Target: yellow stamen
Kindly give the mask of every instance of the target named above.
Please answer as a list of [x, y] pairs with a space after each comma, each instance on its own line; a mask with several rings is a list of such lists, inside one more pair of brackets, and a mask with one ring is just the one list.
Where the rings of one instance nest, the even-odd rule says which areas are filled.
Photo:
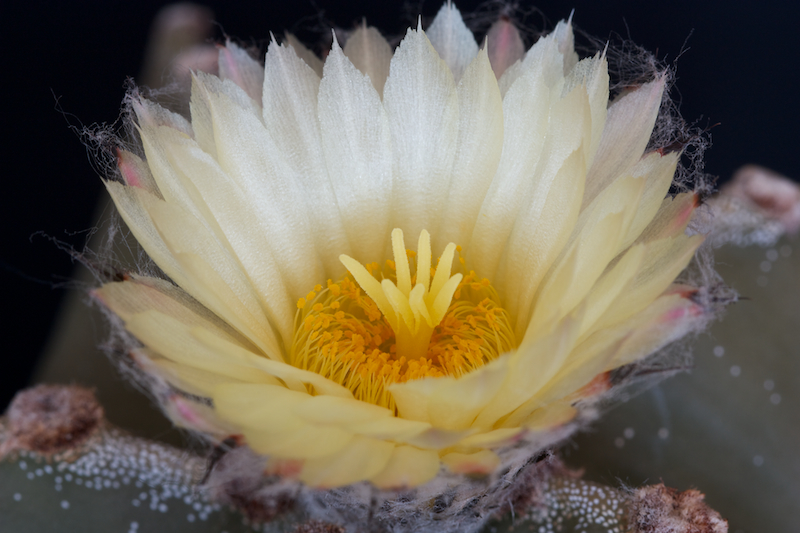
[[431, 267], [430, 236], [425, 232], [421, 234], [416, 255], [407, 253], [400, 229], [392, 233], [394, 261], [386, 261], [382, 269], [377, 262], [363, 265], [345, 255], [341, 258], [350, 273], [336, 283], [329, 279], [325, 288], [316, 285], [314, 295], [299, 301], [295, 322], [295, 336], [290, 353], [290, 363], [294, 366], [315, 372], [350, 389], [357, 399], [394, 409], [394, 401], [386, 389], [390, 384], [428, 377], [449, 375], [457, 377], [478, 368], [515, 347], [516, 343], [508, 314], [500, 305], [498, 296], [488, 279], [481, 279], [472, 271], [450, 275], [457, 247], [452, 244], [447, 246], [436, 267]]

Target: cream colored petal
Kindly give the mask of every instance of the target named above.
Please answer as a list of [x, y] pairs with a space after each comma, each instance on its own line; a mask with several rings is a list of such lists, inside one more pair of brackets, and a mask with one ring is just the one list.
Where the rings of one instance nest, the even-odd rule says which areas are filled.
[[535, 325], [545, 324], [551, 317], [563, 316], [574, 308], [586, 295], [614, 257], [620, 252], [620, 243], [627, 233], [634, 217], [646, 181], [642, 178], [625, 177], [617, 180], [579, 216], [570, 243], [543, 282], [541, 291], [537, 297], [531, 321]]
[[190, 327], [202, 327], [210, 330], [220, 336], [251, 350], [256, 349], [248, 340], [180, 288], [163, 279], [136, 275], [131, 275], [129, 279], [122, 282], [107, 283], [91, 293], [117, 315], [124, 320], [135, 314], [150, 310], [154, 310], [179, 319], [183, 323]]
[[[389, 224], [392, 189], [392, 151], [388, 120], [379, 96], [367, 77], [361, 74], [345, 56], [337, 43], [334, 44], [325, 64], [319, 95], [319, 115], [324, 153], [338, 204], [342, 214], [342, 221], [352, 246], [355, 259], [362, 263], [370, 262], [379, 258], [386, 245], [387, 237], [392, 229]], [[365, 225], [369, 225], [369, 231], [364, 231]]]
[[693, 257], [694, 253], [705, 238], [699, 235], [692, 236], [680, 235], [675, 237], [658, 240], [643, 245], [644, 255], [636, 274], [626, 286], [625, 290], [616, 297], [606, 313], [601, 316], [591, 329], [593, 331], [610, 326], [640, 311], [666, 290]]
[[490, 28], [486, 36], [488, 53], [492, 68], [497, 79], [500, 79], [504, 72], [515, 63], [523, 58], [525, 53], [525, 46], [519, 32], [511, 20], [506, 17], [501, 16]]
[[[434, 427], [449, 430], [465, 430], [471, 426], [480, 412], [498, 392], [508, 372], [508, 357], [501, 357], [482, 367], [452, 381], [445, 381], [431, 393], [428, 404], [430, 420]], [[403, 383], [391, 389], [393, 393], [398, 388], [402, 388]]]
[[647, 311], [640, 314], [638, 327], [634, 328], [615, 357], [607, 366], [607, 371], [626, 364], [632, 363], [655, 352], [664, 346], [687, 335], [691, 332], [704, 328], [707, 318], [700, 307], [689, 299], [679, 294], [680, 300], [672, 298], [668, 294], [662, 297], [653, 305]]
[[449, 453], [441, 458], [441, 462], [447, 466], [450, 471], [457, 474], [474, 475], [486, 475], [490, 474], [496, 470], [500, 463], [499, 457], [493, 452], [489, 450], [483, 450], [478, 452], [469, 454], [461, 453]]
[[471, 448], [491, 448], [506, 445], [518, 438], [523, 430], [522, 428], [503, 428], [479, 434], [467, 438], [459, 443], [459, 447]]
[[133, 98], [131, 103], [133, 110], [136, 115], [139, 126], [144, 129], [150, 129], [165, 126], [179, 131], [189, 137], [193, 137], [193, 129], [191, 123], [179, 114], [168, 110], [156, 103], [140, 97]]
[[138, 131], [142, 142], [147, 162], [153, 177], [164, 200], [180, 207], [199, 219], [203, 219], [203, 214], [195, 204], [194, 192], [191, 188], [187, 190], [185, 182], [173, 167], [168, 146], [182, 142], [195, 144], [191, 137], [180, 131], [166, 126], [140, 126]]
[[572, 15], [568, 21], [559, 21], [553, 33], [558, 43], [559, 50], [563, 56], [563, 69], [566, 76], [575, 66], [578, 62], [579, 58], [574, 48], [574, 36], [572, 24]]
[[353, 439], [353, 434], [336, 427], [323, 427], [304, 422], [294, 413], [294, 409], [309, 399], [309, 395], [303, 393], [292, 391], [280, 386], [269, 385], [229, 384], [216, 387], [213, 397], [215, 408], [222, 418], [242, 427], [249, 446], [258, 453], [274, 455], [283, 458], [310, 459], [325, 456], [338, 451], [347, 446]]
[[460, 79], [464, 71], [477, 55], [478, 51], [478, 46], [472, 33], [464, 23], [459, 10], [451, 2], [446, 2], [440, 9], [426, 33], [433, 47], [450, 68], [457, 83]]
[[269, 46], [265, 59], [265, 74], [263, 96], [263, 122], [272, 140], [271, 146], [262, 144], [261, 151], [270, 151], [274, 148], [285, 160], [293, 174], [282, 177], [296, 182], [295, 186], [302, 186], [301, 204], [291, 206], [296, 210], [303, 209], [313, 225], [310, 234], [325, 265], [332, 269], [326, 276], [336, 279], [344, 273], [338, 261], [338, 256], [343, 253], [351, 253], [341, 221], [341, 217], [324, 157], [317, 106], [320, 78], [290, 47], [279, 45], [274, 40]]
[[[584, 342], [571, 352], [566, 361], [552, 378], [526, 402], [497, 424], [498, 428], [512, 428], [519, 427], [526, 422], [535, 426], [534, 413], [554, 402], [558, 402], [592, 381], [598, 374], [602, 373], [618, 352], [623, 342], [619, 336], [612, 336], [592, 342]], [[539, 415], [551, 414], [544, 410]], [[550, 422], [542, 422], [546, 425]], [[555, 414], [562, 410], [558, 409]]]
[[366, 426], [370, 423], [379, 421], [385, 418], [394, 418], [393, 412], [386, 408], [349, 398], [322, 396], [314, 396], [305, 401], [294, 409], [294, 413], [306, 422], [318, 425], [353, 426], [351, 425]]
[[667, 197], [662, 203], [653, 219], [638, 238], [638, 242], [648, 242], [683, 234], [698, 204], [698, 196], [693, 193], [682, 193], [673, 197]]
[[557, 173], [544, 204], [540, 205], [539, 197], [531, 196], [523, 206], [515, 223], [504, 253], [500, 278], [511, 281], [506, 285], [498, 283], [503, 288], [504, 306], [516, 320], [516, 335], [522, 338], [531, 313], [533, 300], [543, 278], [561, 252], [571, 234], [579, 212], [586, 170], [583, 151], [575, 150], [567, 159]]
[[390, 458], [384, 469], [369, 480], [375, 486], [382, 489], [399, 489], [419, 486], [433, 479], [439, 471], [440, 463], [438, 455], [434, 450], [423, 450], [410, 446], [396, 446]]
[[[194, 138], [201, 150], [209, 154], [212, 158], [217, 159], [218, 155], [214, 131], [213, 119], [206, 92], [205, 83], [194, 74], [192, 76], [192, 86], [190, 102], [190, 112], [192, 119], [192, 123], [195, 133]], [[217, 80], [219, 79], [211, 76], [203, 76], [203, 80]]]
[[[575, 91], [561, 101], [561, 57], [553, 41], [545, 39], [545, 43], [530, 61], [526, 58], [524, 74], [518, 78], [503, 100], [504, 136], [502, 153], [498, 169], [484, 200], [466, 255], [477, 272], [497, 283], [503, 281], [496, 278], [501, 257], [523, 204], [527, 201], [534, 202], [528, 211], [534, 218], [544, 207], [548, 192], [561, 165], [581, 143], [585, 118], [584, 99]], [[556, 87], [548, 86], [551, 81]]]
[[637, 89], [616, 99], [609, 108], [601, 141], [595, 158], [586, 180], [586, 191], [584, 197], [584, 207], [593, 200], [615, 179], [626, 172], [639, 161], [648, 143], [660, 106], [666, 78], [661, 76], [652, 82], [643, 85]]
[[432, 232], [436, 249], [450, 242], [465, 245], [470, 237], [484, 197], [496, 172], [503, 146], [503, 112], [502, 101], [496, 79], [491, 69], [487, 52], [482, 49], [466, 70], [457, 87], [459, 107], [459, 130], [457, 147], [448, 194], [439, 228]]
[[225, 340], [204, 330], [195, 328], [192, 332], [193, 336], [211, 348], [218, 351], [236, 355], [254, 367], [262, 370], [282, 380], [291, 388], [298, 389], [296, 383], [304, 385], [301, 392], [306, 393], [306, 387], [311, 386], [314, 393], [320, 395], [325, 395], [349, 399], [353, 398], [352, 394], [348, 389], [313, 372], [293, 367], [284, 363], [257, 356], [237, 346], [233, 345]]
[[680, 154], [674, 153], [663, 155], [657, 152], [653, 152], [644, 156], [632, 171], [632, 175], [638, 177], [644, 177], [646, 181], [641, 199], [636, 213], [621, 247], [626, 248], [638, 238], [655, 217], [669, 191], [677, 166]]
[[423, 32], [409, 29], [391, 61], [390, 75], [384, 89], [384, 105], [388, 116], [392, 138], [394, 189], [392, 203], [392, 226], [401, 228], [409, 235], [417, 235], [424, 229], [436, 227], [441, 214], [439, 209], [446, 198], [458, 137], [458, 100], [452, 74], [446, 64], [441, 60]]
[[575, 349], [566, 365], [536, 397], [544, 405], [573, 393], [588, 383], [598, 374], [649, 355], [662, 346], [686, 333], [688, 325], [698, 326], [697, 320], [686, 320], [697, 305], [679, 295], [666, 295], [657, 299], [646, 308], [617, 326], [601, 329], [591, 335]]
[[307, 425], [294, 414], [292, 409], [306, 400], [311, 396], [303, 392], [293, 391], [281, 386], [270, 384], [223, 384], [216, 388], [213, 395], [215, 409], [225, 419], [240, 426], [257, 429], [277, 434]]
[[389, 440], [397, 442], [406, 442], [411, 439], [420, 435], [431, 429], [430, 423], [415, 421], [397, 417], [390, 417], [388, 418], [381, 418], [367, 421], [343, 424], [342, 427], [356, 434], [383, 440]]
[[261, 103], [264, 75], [264, 69], [261, 63], [251, 57], [249, 53], [229, 40], [224, 47], [220, 47], [218, 64], [220, 78], [231, 80], [244, 90], [256, 103]]
[[592, 163], [599, 147], [606, 121], [609, 92], [609, 84], [608, 65], [605, 55], [599, 53], [594, 56], [580, 61], [571, 70], [565, 81], [564, 92], [567, 93], [580, 85], [585, 85], [588, 96], [590, 112], [591, 128], [590, 141], [583, 144], [585, 158], [589, 167]]
[[545, 324], [550, 320], [566, 315], [586, 296], [615, 255], [615, 246], [624, 228], [624, 213], [612, 213], [594, 225], [588, 226], [559, 263], [554, 268], [552, 275], [544, 283], [543, 288], [536, 301], [529, 327], [526, 336], [538, 333], [537, 326]]
[[292, 320], [290, 303], [284, 289], [273, 278], [272, 300], [260, 298], [237, 257], [224, 248], [196, 219], [176, 206], [156, 201], [147, 206], [150, 215], [162, 238], [186, 275], [187, 284], [184, 289], [244, 335], [271, 357], [281, 359], [280, 343], [276, 334], [291, 335]]
[[[202, 226], [176, 206], [171, 206], [140, 189], [108, 182], [107, 187], [119, 210], [140, 244], [169, 277], [206, 307], [236, 329], [272, 357], [280, 357], [280, 348], [257, 301], [253, 300], [255, 292], [225, 253]], [[167, 233], [163, 235], [157, 227], [152, 216], [156, 211], [160, 212], [157, 217]], [[205, 262], [209, 256], [215, 256], [219, 261], [213, 268]], [[169, 237], [169, 245], [164, 239], [165, 235]]]
[[[148, 254], [151, 259], [176, 283], [181, 286], [187, 286], [186, 275], [164, 242], [141, 201], [142, 193], [137, 192], [138, 188], [106, 180], [105, 185], [122, 218], [140, 245]], [[150, 196], [152, 202], [160, 199], [145, 191], [144, 194]]]
[[[178, 363], [163, 358], [154, 360], [153, 364], [158, 368], [159, 374], [178, 390], [201, 397], [211, 398], [216, 387], [225, 384], [241, 384], [250, 382], [235, 379], [221, 374]], [[279, 381], [272, 376], [264, 375], [262, 383], [273, 385], [280, 385]]]
[[509, 414], [536, 394], [561, 368], [564, 362], [568, 358], [576, 343], [581, 320], [571, 317], [560, 321], [553, 332], [533, 342], [524, 342], [510, 358], [507, 375], [498, 393], [481, 412], [474, 423], [474, 427], [483, 428], [491, 427], [501, 418]]
[[[198, 205], [208, 205], [208, 217], [213, 217], [264, 297], [277, 287], [287, 286], [292, 301], [304, 295], [315, 285], [328, 277], [338, 278], [342, 270], [339, 262], [326, 264], [319, 254], [318, 240], [329, 233], [316, 231], [311, 208], [307, 207], [308, 199], [297, 177], [281, 157], [279, 148], [273, 143], [257, 116], [211, 85], [204, 93], [214, 118], [214, 133], [220, 156], [217, 162], [196, 152], [190, 143], [176, 143], [169, 148], [174, 157], [174, 164], [198, 189]], [[333, 236], [340, 226], [340, 222], [328, 226]], [[243, 233], [240, 228], [251, 228]]]
[[[422, 449], [439, 450], [453, 447], [466, 438], [476, 433], [478, 431], [473, 429], [456, 431], [437, 428], [433, 427], [417, 435], [402, 439], [403, 442]], [[398, 443], [402, 440], [398, 439]]]
[[567, 402], [554, 402], [532, 412], [526, 419], [521, 422], [522, 426], [533, 431], [545, 431], [555, 426], [560, 426], [573, 420], [578, 413], [577, 409], [573, 407]]
[[400, 383], [391, 384], [388, 389], [392, 396], [396, 404], [400, 416], [405, 419], [431, 423], [428, 409], [429, 399], [436, 389], [441, 386], [445, 382], [452, 382], [456, 379], [448, 376], [440, 378], [429, 378], [419, 379], [400, 384]]
[[377, 475], [386, 468], [393, 455], [395, 444], [365, 437], [355, 437], [351, 442], [337, 453], [316, 459], [308, 460], [304, 463], [299, 479], [310, 486], [321, 488], [332, 488], [346, 485], [371, 478]]
[[347, 40], [343, 51], [345, 55], [361, 73], [368, 76], [378, 95], [382, 97], [386, 80], [389, 76], [390, 64], [393, 53], [389, 44], [376, 28], [364, 24], [355, 30]]
[[182, 392], [173, 392], [159, 396], [161, 406], [168, 418], [181, 427], [203, 433], [202, 437], [211, 437], [219, 440], [238, 433], [238, 429], [233, 425], [222, 420], [214, 410], [205, 386], [214, 381], [221, 383], [228, 378], [177, 364], [162, 358], [147, 348], [131, 350], [130, 355], [138, 367], [154, 379], [165, 381], [157, 385], [164, 392], [168, 386]]
[[[249, 383], [270, 383], [274, 381], [271, 376], [255, 367], [247, 357], [243, 357], [240, 352], [246, 352], [256, 358], [255, 354], [233, 344], [229, 344], [234, 350], [218, 350], [199, 340], [193, 334], [193, 330], [176, 318], [151, 310], [131, 316], [125, 320], [126, 329], [149, 348], [174, 362]], [[215, 335], [209, 331], [207, 335]]]
[[640, 271], [646, 252], [646, 246], [639, 245], [631, 248], [617, 261], [609, 267], [595, 284], [585, 298], [585, 311], [581, 326], [581, 334], [585, 333], [592, 328], [599, 319], [604, 316], [616, 299], [622, 292], [627, 290], [631, 282]]
[[136, 155], [125, 150], [118, 150], [117, 157], [117, 165], [126, 185], [143, 189], [154, 196], [161, 198], [161, 196], [155, 181], [146, 162]]
[[285, 33], [285, 41], [287, 45], [294, 49], [295, 54], [301, 59], [320, 77], [322, 77], [323, 71], [323, 61], [312, 51], [304, 45], [291, 33]]
[[559, 49], [559, 44], [555, 32], [539, 39], [528, 51], [521, 61], [510, 66], [499, 80], [499, 87], [504, 98], [516, 81], [532, 69], [537, 70], [537, 75], [545, 85], [551, 88], [560, 88], [562, 84], [564, 75], [564, 62], [563, 55]]
[[[243, 433], [249, 446], [258, 453], [284, 459], [297, 459], [314, 460], [340, 451], [347, 448], [355, 439], [354, 435], [337, 427], [324, 427], [305, 424], [298, 428], [279, 433], [271, 431], [266, 431], [253, 427], [244, 428]], [[280, 409], [281, 405], [274, 407]]]

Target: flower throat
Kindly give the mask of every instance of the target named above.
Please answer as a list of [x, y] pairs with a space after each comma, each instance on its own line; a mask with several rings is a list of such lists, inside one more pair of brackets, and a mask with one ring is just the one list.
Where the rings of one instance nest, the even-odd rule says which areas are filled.
[[[458, 377], [480, 367], [515, 347], [516, 343], [509, 315], [500, 305], [498, 294], [488, 279], [478, 277], [474, 271], [466, 272], [459, 247], [452, 243], [447, 246], [435, 266], [431, 262], [430, 235], [424, 229], [420, 235], [417, 252], [406, 249], [402, 231], [396, 228], [392, 233], [393, 260], [386, 260], [383, 265], [373, 262], [364, 265], [345, 255], [339, 257], [349, 272], [339, 281], [328, 280], [326, 288], [319, 285], [298, 301], [293, 344], [290, 351], [290, 364], [319, 374], [348, 388], [357, 399], [392, 409], [396, 408], [389, 389], [391, 384], [429, 377], [451, 376]], [[459, 253], [456, 269], [462, 271], [451, 276], [455, 254]]]

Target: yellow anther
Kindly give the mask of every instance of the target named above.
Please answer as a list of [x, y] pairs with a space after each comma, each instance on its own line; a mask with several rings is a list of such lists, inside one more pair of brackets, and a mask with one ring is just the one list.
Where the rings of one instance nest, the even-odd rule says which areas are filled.
[[297, 305], [298, 309], [302, 309], [305, 307], [306, 303], [306, 299], [302, 298], [299, 298]]

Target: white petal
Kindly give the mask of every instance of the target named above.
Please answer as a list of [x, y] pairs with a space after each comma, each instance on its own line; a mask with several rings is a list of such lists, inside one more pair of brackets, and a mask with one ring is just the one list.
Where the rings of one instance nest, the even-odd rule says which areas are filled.
[[346, 485], [375, 476], [386, 469], [392, 456], [395, 444], [365, 437], [358, 436], [340, 451], [329, 456], [306, 461], [300, 476], [300, 480], [309, 485], [324, 488], [330, 488]]
[[657, 213], [669, 191], [677, 166], [680, 154], [676, 153], [667, 154], [662, 156], [659, 152], [652, 152], [641, 159], [631, 172], [635, 176], [643, 176], [646, 180], [644, 190], [631, 226], [621, 247], [626, 247], [634, 242], [651, 222]]
[[593, 327], [592, 331], [610, 326], [640, 311], [666, 290], [693, 257], [694, 253], [703, 241], [703, 236], [699, 235], [692, 236], [680, 235], [675, 237], [663, 239], [644, 244], [644, 257], [635, 276], [609, 307], [609, 311], [603, 315]]
[[[532, 196], [528, 198], [517, 219], [505, 250], [501, 273], [497, 276], [498, 286], [503, 287], [504, 306], [516, 319], [516, 333], [521, 339], [530, 318], [532, 304], [540, 283], [561, 252], [568, 240], [578, 216], [583, 191], [586, 168], [582, 150], [575, 150], [557, 173], [543, 205], [539, 205], [539, 198]], [[507, 279], [514, 282], [504, 286], [500, 281]]]
[[221, 336], [250, 349], [256, 350], [254, 346], [227, 323], [212, 313], [183, 290], [166, 280], [150, 277], [131, 275], [127, 281], [108, 283], [93, 292], [93, 296], [97, 297], [117, 315], [124, 320], [136, 314], [151, 310], [155, 310], [178, 319], [183, 323], [191, 327], [202, 327], [210, 330]]
[[543, 281], [541, 292], [537, 297], [531, 323], [535, 326], [528, 330], [527, 334], [535, 333], [537, 326], [544, 324], [553, 316], [565, 316], [584, 298], [610, 262], [620, 251], [619, 247], [629, 228], [646, 180], [639, 178], [619, 179], [593, 203], [590, 209], [580, 214], [571, 242]]
[[[502, 280], [500, 269], [503, 254], [515, 225], [519, 219], [523, 223], [537, 224], [545, 208], [549, 192], [560, 169], [575, 150], [579, 149], [587, 137], [588, 117], [589, 112], [585, 88], [578, 87], [562, 98], [563, 77], [561, 73], [561, 56], [552, 40], [545, 39], [542, 51], [538, 52], [533, 59], [526, 58], [524, 74], [518, 78], [504, 98], [505, 133], [503, 151], [497, 172], [485, 199], [467, 253], [477, 272], [497, 283], [502, 298], [513, 297], [510, 293], [516, 289], [505, 284], [516, 282], [518, 276]], [[540, 279], [544, 272], [530, 272], [533, 277]], [[526, 210], [526, 218], [519, 215], [524, 205]], [[552, 85], [545, 83], [550, 78]]]
[[418, 486], [432, 479], [439, 472], [440, 463], [438, 455], [434, 450], [423, 450], [410, 446], [398, 446], [393, 449], [392, 455], [384, 469], [378, 474], [370, 479], [371, 483], [380, 488], [391, 489], [397, 489]]
[[244, 90], [252, 99], [260, 104], [262, 95], [264, 72], [264, 67], [244, 50], [231, 41], [227, 41], [225, 46], [220, 48], [218, 61], [220, 78], [231, 80]]
[[616, 99], [609, 108], [602, 137], [595, 159], [587, 177], [584, 205], [588, 204], [617, 177], [623, 174], [640, 159], [648, 143], [660, 106], [666, 78], [662, 76], [654, 81], [643, 85], [637, 89]]
[[[261, 371], [252, 364], [251, 358], [257, 358], [257, 355], [235, 344], [228, 345], [237, 347], [238, 351], [226, 350], [220, 351], [199, 340], [193, 335], [193, 331], [204, 331], [209, 336], [216, 336], [211, 331], [195, 326], [193, 327], [176, 318], [154, 310], [150, 310], [130, 316], [125, 320], [126, 329], [151, 349], [176, 363], [204, 370], [237, 380], [252, 383], [273, 383], [274, 380], [269, 373]], [[239, 356], [240, 352], [250, 356]]]
[[367, 77], [359, 72], [343, 53], [338, 43], [334, 43], [325, 65], [319, 93], [319, 117], [322, 134], [322, 142], [330, 176], [342, 216], [342, 221], [349, 240], [353, 247], [354, 258], [363, 263], [376, 260], [383, 254], [391, 228], [389, 222], [392, 191], [392, 154], [388, 120], [379, 96]]
[[525, 47], [519, 32], [512, 22], [507, 18], [501, 16], [490, 28], [486, 36], [487, 42], [488, 53], [492, 68], [497, 78], [500, 79], [504, 72], [515, 63], [523, 58], [525, 53]]
[[307, 64], [296, 55], [293, 49], [282, 46], [273, 41], [270, 45], [265, 60], [265, 75], [263, 97], [263, 115], [264, 123], [277, 151], [283, 156], [294, 174], [291, 178], [302, 184], [308, 216], [312, 219], [313, 229], [311, 235], [325, 264], [334, 267], [335, 271], [328, 273], [328, 277], [338, 278], [343, 272], [338, 266], [338, 256], [343, 253], [350, 253], [323, 154], [317, 107], [320, 78]]
[[[261, 299], [273, 310], [271, 317], [287, 343], [291, 340], [292, 321], [286, 317], [294, 305], [288, 304], [283, 313], [278, 313], [288, 299], [294, 301], [325, 277], [313, 242], [302, 243], [298, 239], [309, 236], [301, 232], [309, 223], [300, 217], [304, 214], [286, 203], [292, 200], [293, 184], [289, 184], [287, 193], [280, 194], [279, 186], [285, 182], [276, 180], [271, 184], [262, 176], [271, 169], [259, 155], [265, 154], [253, 145], [264, 132], [255, 116], [246, 112], [242, 113], [223, 95], [208, 94], [210, 99], [216, 98], [211, 108], [227, 118], [236, 120], [214, 120], [220, 154], [233, 154], [251, 148], [247, 157], [221, 157], [220, 163], [226, 166], [226, 173], [211, 157], [204, 153], [191, 141], [163, 132], [159, 144], [168, 148], [170, 170], [191, 191], [196, 220], [202, 221], [213, 235], [230, 251], [231, 258], [240, 263]], [[239, 178], [239, 183], [233, 182], [232, 177]], [[240, 228], [251, 228], [243, 232]]]
[[564, 60], [563, 55], [559, 49], [559, 43], [554, 32], [539, 39], [528, 51], [520, 62], [515, 63], [509, 67], [499, 80], [499, 86], [504, 99], [507, 92], [522, 75], [534, 69], [537, 71], [537, 75], [545, 86], [552, 88], [560, 87], [563, 83], [564, 73]]
[[511, 412], [528, 400], [557, 373], [575, 345], [580, 320], [569, 318], [562, 321], [552, 333], [534, 342], [524, 342], [510, 358], [507, 375], [498, 393], [479, 414], [474, 425], [479, 428], [492, 427], [497, 420]]
[[369, 77], [378, 94], [382, 96], [386, 80], [389, 75], [391, 61], [393, 53], [389, 44], [376, 28], [363, 25], [354, 31], [352, 35], [348, 38], [344, 48], [344, 53], [347, 57], [360, 72]]
[[[106, 180], [105, 185], [123, 220], [133, 234], [137, 241], [150, 257], [174, 282], [183, 287], [186, 282], [186, 277], [178, 263], [172, 255], [154, 225], [150, 216], [140, 200], [141, 192], [137, 192], [137, 188]], [[161, 199], [145, 191], [143, 192], [151, 196], [153, 201]]]
[[559, 50], [563, 56], [563, 70], [565, 75], [569, 73], [578, 62], [578, 56], [574, 49], [574, 36], [572, 24], [572, 15], [568, 21], [559, 21], [553, 33], [558, 43]]
[[293, 48], [297, 56], [301, 59], [321, 78], [323, 71], [323, 61], [312, 51], [305, 46], [291, 33], [285, 33], [285, 40], [287, 45]]
[[292, 302], [281, 285], [279, 275], [273, 275], [270, 290], [270, 298], [260, 297], [236, 258], [195, 219], [179, 207], [162, 202], [152, 202], [147, 208], [158, 231], [185, 274], [186, 282], [183, 288], [238, 330], [272, 357], [281, 359], [280, 343], [276, 338], [276, 333], [282, 335], [284, 343], [291, 339], [292, 315], [290, 311]]
[[155, 103], [140, 97], [133, 99], [132, 106], [137, 118], [140, 127], [145, 128], [155, 128], [159, 126], [167, 126], [180, 131], [189, 137], [193, 137], [193, 131], [191, 123], [182, 116], [166, 109]]
[[[243, 277], [242, 273], [231, 261], [228, 255], [205, 227], [176, 205], [170, 205], [141, 189], [108, 182], [106, 185], [122, 216], [139, 242], [148, 254], [172, 280], [218, 316], [224, 320], [269, 354], [280, 357], [280, 350], [275, 349], [276, 341], [268, 322], [255, 298], [255, 290]], [[153, 218], [156, 211], [162, 212], [161, 220], [164, 230], [158, 228]], [[209, 257], [218, 257], [218, 262], [212, 267], [206, 262]], [[278, 291], [274, 302], [281, 313], [280, 300]], [[291, 317], [287, 317], [286, 326], [291, 327]], [[175, 214], [167, 215], [163, 210], [172, 210]]]
[[423, 32], [410, 29], [392, 59], [390, 75], [384, 89], [384, 104], [389, 120], [392, 137], [394, 185], [393, 204], [393, 226], [402, 228], [408, 235], [417, 235], [424, 229], [434, 227], [440, 216], [439, 208], [446, 197], [458, 136], [458, 101], [452, 74], [446, 64], [441, 60]]
[[464, 23], [459, 10], [453, 4], [448, 1], [440, 9], [426, 33], [432, 45], [450, 68], [457, 83], [460, 79], [465, 69], [473, 60], [478, 52], [478, 46], [472, 33]]
[[486, 50], [482, 50], [466, 70], [457, 88], [459, 108], [459, 128], [458, 141], [449, 190], [440, 227], [431, 233], [435, 240], [434, 249], [439, 249], [447, 243], [466, 244], [471, 236], [483, 200], [494, 176], [501, 156], [503, 143], [503, 112], [502, 101], [496, 79], [491, 68]]
[[430, 396], [428, 408], [431, 422], [435, 427], [447, 430], [463, 430], [469, 428], [474, 422], [476, 417], [499, 391], [508, 372], [508, 357], [502, 357], [451, 382], [444, 383]]
[[117, 167], [124, 180], [126, 185], [143, 189], [155, 196], [163, 199], [160, 193], [147, 163], [138, 156], [125, 150], [119, 150], [117, 154]]
[[588, 94], [591, 117], [591, 141], [584, 144], [584, 150], [587, 163], [590, 167], [597, 152], [605, 126], [607, 114], [609, 87], [608, 65], [605, 56], [598, 55], [584, 59], [576, 64], [565, 80], [564, 93], [570, 92], [576, 85], [585, 85]]

